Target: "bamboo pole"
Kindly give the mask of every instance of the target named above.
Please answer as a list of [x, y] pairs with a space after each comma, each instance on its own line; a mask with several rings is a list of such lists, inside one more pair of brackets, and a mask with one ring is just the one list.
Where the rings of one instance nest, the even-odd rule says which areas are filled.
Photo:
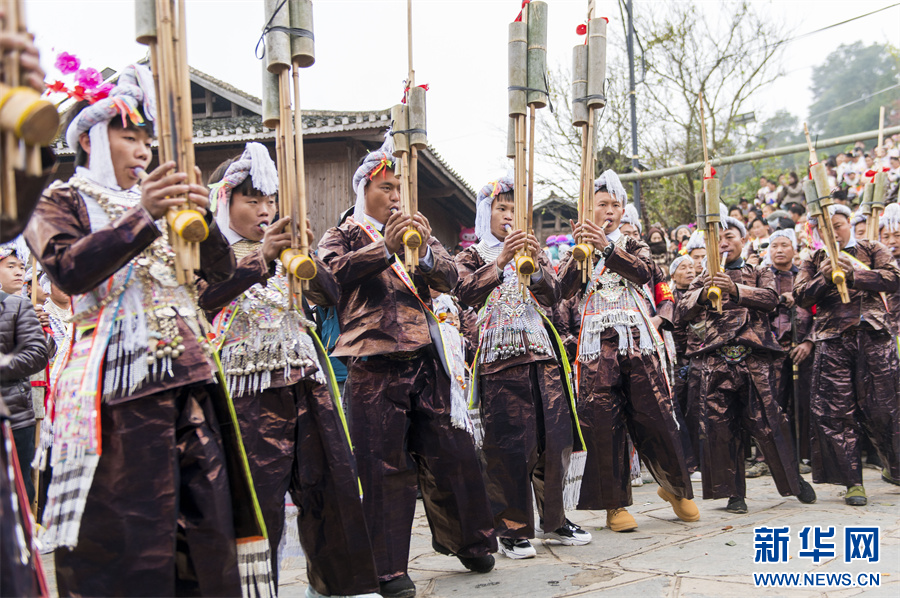
[[[720, 181], [712, 177], [712, 167], [708, 155], [707, 138], [704, 111], [704, 99], [701, 91], [698, 95], [702, 144], [704, 157], [704, 171], [703, 190], [706, 200], [702, 204], [706, 212], [705, 217], [707, 236], [706, 242], [707, 248], [707, 270], [710, 278], [720, 271], [721, 263], [721, 257], [718, 250], [720, 218], [719, 213], [719, 190]], [[723, 310], [723, 298], [721, 289], [715, 285], [711, 285], [707, 292], [707, 297], [714, 309], [720, 314]]]

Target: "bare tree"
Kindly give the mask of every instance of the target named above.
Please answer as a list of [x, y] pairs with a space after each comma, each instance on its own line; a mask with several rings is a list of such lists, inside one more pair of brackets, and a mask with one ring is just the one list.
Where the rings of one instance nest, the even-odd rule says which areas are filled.
[[[745, 144], [745, 129], [736, 117], [753, 109], [752, 94], [783, 75], [781, 56], [785, 35], [772, 19], [763, 16], [747, 2], [717, 4], [715, 9], [699, 8], [694, 3], [650, 3], [650, 14], [637, 19], [636, 28], [641, 34], [646, 70], [643, 83], [638, 87], [638, 137], [641, 162], [653, 168], [702, 160], [703, 150], [700, 139], [698, 93], [702, 91], [706, 102], [707, 141], [711, 156], [728, 155]], [[557, 68], [550, 78], [555, 113], [542, 115], [538, 151], [552, 174], [540, 183], [570, 197], [576, 192], [580, 162], [580, 132], [571, 127], [570, 68]], [[630, 171], [630, 123], [628, 111], [627, 60], [608, 64], [608, 104], [598, 126], [598, 148], [608, 147], [607, 155], [626, 159], [610, 165], [620, 172]], [[651, 182], [643, 185], [644, 216], [648, 221], [659, 220], [670, 225], [694, 220], [694, 196], [701, 176], [699, 172]], [[610, 28], [610, 47], [624, 48], [623, 34]], [[609, 51], [612, 56], [624, 58], [624, 51]]]

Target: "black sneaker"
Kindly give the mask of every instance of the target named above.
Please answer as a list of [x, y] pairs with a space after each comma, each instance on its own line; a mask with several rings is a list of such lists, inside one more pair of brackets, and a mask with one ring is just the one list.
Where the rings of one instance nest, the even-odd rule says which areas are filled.
[[728, 512], [736, 514], [746, 514], [748, 510], [745, 500], [741, 497], [730, 497], [725, 510]]
[[436, 540], [432, 538], [432, 545], [433, 549], [440, 554], [451, 556], [455, 556], [466, 569], [478, 573], [485, 573], [489, 572], [494, 568], [495, 562], [493, 555], [488, 555], [480, 557], [465, 557], [457, 555], [447, 548], [436, 542]]
[[416, 596], [416, 589], [414, 584], [411, 579], [407, 574], [403, 575], [385, 582], [379, 582], [380, 588], [379, 592], [383, 598], [410, 598]]
[[810, 484], [801, 478], [800, 481], [800, 493], [796, 496], [800, 502], [804, 504], [812, 504], [816, 502], [817, 498], [815, 491]]
[[[579, 546], [587, 544], [592, 540], [591, 534], [583, 529], [579, 526], [566, 519], [564, 525], [552, 532], [545, 532], [541, 530], [536, 530], [538, 535], [543, 539], [554, 540], [566, 546]], [[543, 521], [540, 525], [543, 526]]]
[[891, 484], [900, 486], [900, 481], [894, 479], [890, 476], [890, 472], [887, 468], [883, 468], [881, 474], [883, 480]]

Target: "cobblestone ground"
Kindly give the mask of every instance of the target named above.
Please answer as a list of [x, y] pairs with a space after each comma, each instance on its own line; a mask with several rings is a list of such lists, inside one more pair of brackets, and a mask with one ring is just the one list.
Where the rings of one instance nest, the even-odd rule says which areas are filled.
[[[779, 497], [770, 476], [748, 480], [748, 515], [734, 515], [724, 512], [726, 500], [700, 501], [701, 521], [687, 524], [677, 519], [668, 504], [657, 497], [655, 483], [634, 488], [634, 506], [630, 509], [640, 527], [632, 533], [613, 533], [605, 528], [605, 512], [581, 511], [570, 513], [570, 518], [593, 534], [593, 543], [578, 548], [535, 540], [537, 557], [520, 562], [498, 555], [496, 570], [484, 576], [466, 572], [456, 559], [436, 554], [431, 548], [431, 537], [420, 501], [414, 523], [410, 571], [420, 596], [443, 597], [551, 597], [576, 596], [633, 597], [733, 597], [760, 596], [895, 597], [900, 595], [900, 488], [881, 481], [878, 471], [865, 470], [865, 483], [869, 498], [868, 507], [856, 508], [844, 506], [841, 487], [817, 484], [818, 503], [804, 506], [792, 497]], [[877, 588], [755, 588], [753, 572], [789, 573], [796, 572], [834, 573], [850, 572], [854, 581], [859, 573], [879, 573], [881, 586]], [[843, 526], [880, 526], [880, 562], [843, 563]], [[782, 564], [754, 564], [754, 526], [784, 526], [790, 526], [789, 562]], [[835, 526], [836, 557], [817, 564], [797, 554], [801, 547], [799, 533], [804, 526]], [[281, 598], [304, 597], [306, 578], [302, 565], [282, 570]], [[50, 573], [53, 596], [55, 592], [51, 558], [44, 557]]]

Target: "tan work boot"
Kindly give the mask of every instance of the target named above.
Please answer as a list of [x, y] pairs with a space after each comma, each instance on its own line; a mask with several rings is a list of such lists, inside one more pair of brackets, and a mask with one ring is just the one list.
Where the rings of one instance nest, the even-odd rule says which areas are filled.
[[686, 522], [695, 522], [699, 520], [700, 516], [699, 510], [693, 500], [689, 499], [679, 498], [673, 495], [660, 486], [657, 491], [658, 496], [664, 500], [668, 501], [671, 505], [676, 515], [682, 520]]
[[632, 515], [624, 508], [613, 509], [607, 510], [607, 526], [611, 531], [618, 532], [626, 532], [635, 530], [638, 526]]

